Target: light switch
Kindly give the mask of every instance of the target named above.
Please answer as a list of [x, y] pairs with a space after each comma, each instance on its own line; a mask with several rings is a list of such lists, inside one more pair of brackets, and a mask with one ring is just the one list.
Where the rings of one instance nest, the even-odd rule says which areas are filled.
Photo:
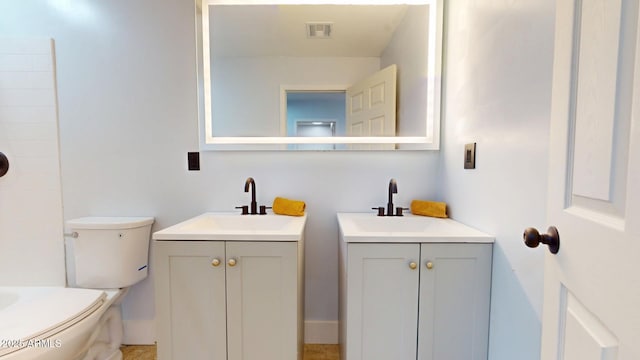
[[188, 170], [191, 171], [199, 171], [200, 169], [200, 165], [199, 152], [189, 152], [187, 153], [188, 157]]
[[464, 156], [464, 169], [475, 169], [475, 159], [476, 143], [470, 143], [465, 145]]

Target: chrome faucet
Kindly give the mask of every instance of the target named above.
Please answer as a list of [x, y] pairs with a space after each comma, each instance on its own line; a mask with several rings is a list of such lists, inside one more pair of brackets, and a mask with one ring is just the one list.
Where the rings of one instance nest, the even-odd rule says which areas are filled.
[[396, 180], [392, 178], [389, 183], [388, 194], [387, 212], [387, 216], [394, 216], [393, 198], [393, 194], [397, 194], [397, 184]]
[[249, 192], [249, 188], [251, 187], [251, 197], [250, 210], [250, 214], [253, 215], [257, 214], [256, 190], [255, 180], [251, 177], [247, 177], [244, 188], [244, 192]]

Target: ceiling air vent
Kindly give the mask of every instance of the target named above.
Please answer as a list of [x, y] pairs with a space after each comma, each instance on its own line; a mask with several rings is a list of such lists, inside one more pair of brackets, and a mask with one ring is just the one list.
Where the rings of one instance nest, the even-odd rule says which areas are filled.
[[307, 22], [306, 25], [307, 33], [307, 37], [313, 39], [327, 39], [331, 38], [332, 23], [324, 22]]

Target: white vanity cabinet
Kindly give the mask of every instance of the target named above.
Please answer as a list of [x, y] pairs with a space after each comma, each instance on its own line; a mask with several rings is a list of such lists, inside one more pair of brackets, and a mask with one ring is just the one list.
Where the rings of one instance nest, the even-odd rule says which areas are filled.
[[[341, 224], [340, 235], [340, 329], [341, 359], [348, 360], [408, 359], [429, 360], [487, 360], [490, 301], [492, 250], [493, 238], [476, 230], [451, 236], [441, 233], [429, 237], [429, 231], [419, 235], [407, 232], [382, 231], [378, 234], [350, 231], [350, 226]], [[444, 220], [450, 225], [459, 226], [451, 220]], [[378, 224], [371, 227], [384, 228]]]
[[302, 328], [301, 249], [298, 242], [190, 241], [155, 241], [157, 347], [159, 360], [198, 359], [231, 360], [249, 359], [296, 360], [302, 357]]
[[237, 213], [212, 213], [203, 214], [154, 233], [154, 253], [157, 355], [159, 360], [302, 360], [303, 350], [304, 278], [304, 229], [307, 216], [293, 217], [270, 214], [259, 216], [242, 216]]

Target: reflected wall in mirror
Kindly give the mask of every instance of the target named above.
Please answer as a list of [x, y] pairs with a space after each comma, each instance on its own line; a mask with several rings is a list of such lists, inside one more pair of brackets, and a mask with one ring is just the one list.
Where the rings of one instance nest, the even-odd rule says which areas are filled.
[[[201, 140], [204, 149], [392, 149], [437, 149], [439, 144], [440, 82], [442, 23], [442, 0], [420, 0], [410, 4], [405, 3], [341, 5], [321, 4], [316, 0], [311, 4], [282, 5], [272, 1], [253, 1], [249, 4], [219, 0], [197, 0], [199, 13], [198, 31]], [[317, 125], [315, 130], [313, 123], [334, 124], [330, 127]]]

